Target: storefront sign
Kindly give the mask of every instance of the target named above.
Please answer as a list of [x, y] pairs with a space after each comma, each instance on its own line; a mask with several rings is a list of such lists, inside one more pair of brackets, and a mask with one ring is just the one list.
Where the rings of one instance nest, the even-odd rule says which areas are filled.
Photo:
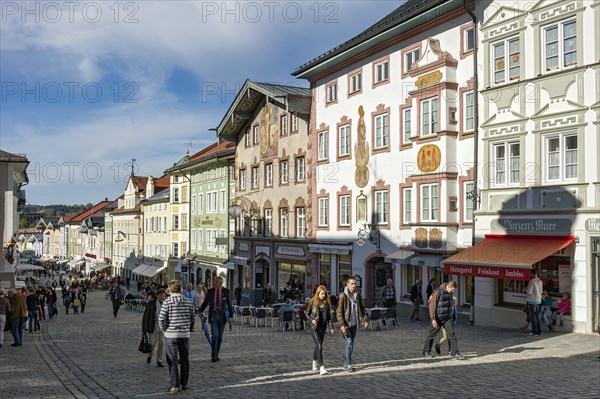
[[553, 234], [560, 234], [569, 235], [572, 230], [572, 221], [569, 219], [553, 219], [549, 218], [527, 219], [505, 218], [501, 218], [492, 220], [491, 225], [492, 232], [498, 232], [510, 234], [534, 234], [538, 233]]
[[213, 220], [208, 217], [207, 217], [203, 220], [202, 220], [201, 224], [204, 225], [211, 225], [213, 224]]
[[303, 248], [299, 247], [282, 246], [278, 246], [276, 251], [278, 255], [284, 255], [301, 257], [305, 256], [305, 252]]
[[438, 169], [440, 165], [441, 161], [441, 153], [440, 148], [433, 144], [429, 144], [422, 147], [419, 151], [417, 157], [417, 161], [418, 167], [421, 172], [432, 172]]
[[529, 280], [530, 276], [530, 270], [526, 268], [498, 267], [473, 265], [446, 265], [444, 265], [444, 274], [453, 275], [457, 275], [481, 277], [498, 279], [519, 280]]
[[595, 218], [597, 219], [587, 219], [585, 222], [585, 228], [587, 232], [600, 232], [600, 218]]

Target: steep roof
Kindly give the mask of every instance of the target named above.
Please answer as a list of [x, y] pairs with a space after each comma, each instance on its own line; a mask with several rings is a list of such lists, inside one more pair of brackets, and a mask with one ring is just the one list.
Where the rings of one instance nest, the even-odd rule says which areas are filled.
[[113, 203], [115, 201], [102, 201], [91, 208], [71, 218], [69, 222], [73, 223], [80, 222], [93, 215], [99, 212], [100, 212], [109, 205]]
[[136, 175], [129, 177], [132, 181], [133, 185], [142, 191], [145, 191], [148, 179], [148, 177], [146, 176], [134, 176]]

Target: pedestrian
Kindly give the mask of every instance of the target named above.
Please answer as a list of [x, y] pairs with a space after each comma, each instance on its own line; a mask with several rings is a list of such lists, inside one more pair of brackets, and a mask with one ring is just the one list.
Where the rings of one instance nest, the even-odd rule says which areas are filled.
[[323, 345], [324, 337], [327, 331], [332, 335], [335, 331], [331, 322], [331, 304], [327, 289], [323, 284], [317, 287], [314, 297], [309, 302], [305, 313], [312, 326], [310, 330], [315, 344], [315, 348], [313, 354], [312, 370], [316, 371], [320, 369], [320, 375], [324, 375], [328, 373], [324, 366], [323, 355]]
[[417, 279], [411, 290], [410, 299], [413, 303], [412, 310], [410, 318], [411, 321], [420, 321], [420, 307], [423, 303], [423, 300], [421, 284], [421, 280]]
[[[192, 304], [195, 310], [197, 309], [199, 305], [197, 304], [196, 299], [195, 292], [193, 289], [193, 284], [189, 283], [186, 286], [186, 288], [183, 292], [184, 297], [189, 300]], [[190, 331], [193, 332], [194, 330], [195, 322], [195, 318], [194, 318], [191, 323], [190, 327]]]
[[195, 311], [192, 304], [181, 294], [182, 290], [181, 283], [177, 280], [173, 280], [169, 282], [169, 290], [171, 294], [164, 302], [159, 313], [159, 326], [165, 337], [166, 345], [166, 354], [170, 377], [169, 393], [178, 393], [181, 386], [181, 390], [187, 390], [189, 377], [189, 347], [190, 329], [191, 321], [194, 319]]
[[37, 291], [38, 299], [38, 320], [41, 321], [46, 319], [46, 315], [45, 311], [46, 307], [46, 288], [42, 289], [40, 286]]
[[56, 304], [57, 298], [55, 290], [52, 288], [50, 288], [47, 293], [46, 301], [48, 310], [48, 315], [49, 319], [53, 318], [55, 314]]
[[165, 356], [164, 342], [165, 337], [158, 324], [158, 320], [161, 308], [165, 299], [165, 289], [160, 289], [156, 292], [152, 292], [150, 301], [147, 302], [142, 319], [142, 332], [148, 335], [148, 339], [151, 347], [151, 351], [147, 357], [147, 364], [151, 363], [154, 350], [157, 346], [157, 367], [164, 367], [162, 361]]
[[[441, 354], [441, 345], [442, 345], [447, 341], [448, 341], [449, 347], [448, 354], [450, 355], [452, 353], [450, 340], [449, 342], [448, 338], [448, 334], [446, 329], [443, 325], [441, 329], [442, 333], [442, 336], [439, 341], [435, 345], [435, 349], [437, 354]], [[455, 326], [458, 320], [458, 314], [456, 304], [457, 298], [453, 296], [453, 301], [452, 305], [453, 309], [452, 318], [452, 322]]]
[[200, 307], [199, 314], [209, 307], [208, 319], [211, 326], [211, 361], [215, 362], [219, 361], [219, 354], [226, 324], [228, 320], [232, 322], [233, 309], [229, 295], [229, 290], [223, 286], [223, 277], [217, 276], [214, 280], [214, 287], [209, 289], [204, 301]]
[[79, 290], [80, 289], [76, 288], [72, 291], [72, 301], [74, 314], [79, 314], [80, 300], [79, 294]]
[[204, 302], [206, 295], [203, 285], [200, 283], [198, 283], [195, 292], [194, 290], [195, 302], [195, 310], [199, 310], [200, 305]]
[[27, 306], [22, 296], [13, 289], [9, 289], [8, 294], [10, 309], [9, 317], [11, 328], [11, 334], [13, 335], [14, 343], [10, 346], [22, 346], [24, 322], [25, 318], [23, 317], [27, 312]]
[[87, 290], [82, 290], [79, 294], [80, 305], [81, 307], [81, 311], [82, 315], [84, 313], [87, 300]]
[[541, 279], [539, 279], [538, 274], [536, 270], [532, 270], [530, 276], [530, 280], [524, 292], [527, 294], [527, 300], [529, 315], [531, 322], [532, 332], [528, 335], [533, 337], [541, 335], [541, 315], [540, 310], [542, 298], [543, 286]]
[[62, 295], [63, 303], [65, 307], [66, 315], [70, 314], [69, 313], [69, 309], [71, 306], [71, 296], [69, 290], [65, 288], [64, 290], [63, 288]]
[[[275, 300], [276, 294], [275, 290], [273, 288], [271, 283], [268, 283], [266, 288], [263, 293], [263, 306], [268, 307], [273, 304], [274, 300]], [[241, 289], [241, 284], [240, 286], [240, 291]]]
[[26, 302], [28, 314], [28, 330], [30, 334], [39, 329], [38, 310], [38, 297], [33, 288], [29, 288], [29, 294], [27, 297]]
[[381, 302], [384, 307], [389, 308], [395, 307], [396, 303], [396, 290], [393, 284], [393, 280], [390, 278], [388, 278], [385, 286], [381, 288], [380, 294], [380, 298]]
[[124, 291], [123, 287], [119, 284], [119, 280], [115, 279], [112, 287], [111, 287], [109, 292], [110, 294], [109, 296], [112, 303], [113, 308], [113, 312], [114, 318], [116, 318], [120, 307], [124, 297]]
[[465, 358], [459, 352], [454, 326], [452, 322], [453, 313], [453, 293], [455, 292], [457, 285], [455, 281], [450, 281], [441, 285], [438, 289], [434, 290], [430, 298], [429, 311], [432, 326], [424, 345], [423, 354], [427, 360], [432, 358], [431, 350], [433, 345], [434, 339], [443, 327], [448, 335], [448, 339], [451, 350], [451, 357], [456, 360], [460, 360]]
[[2, 288], [0, 288], [0, 349], [3, 345], [4, 341], [4, 328], [7, 322], [7, 318], [11, 312], [10, 304], [9, 299], [5, 297], [6, 291]]
[[[234, 298], [235, 296], [237, 306], [241, 306], [242, 286], [240, 282], [236, 288], [235, 287], [234, 294]], [[265, 293], [263, 291], [263, 306], [264, 304], [264, 297]]]
[[568, 292], [564, 292], [562, 298], [558, 300], [558, 308], [557, 312], [559, 316], [560, 324], [561, 327], [564, 326], [564, 314], [569, 313], [571, 308], [570, 294]]
[[356, 290], [356, 279], [350, 276], [346, 281], [346, 286], [343, 293], [339, 293], [338, 304], [336, 311], [336, 317], [345, 341], [345, 358], [344, 369], [349, 372], [353, 371], [352, 362], [352, 355], [358, 324], [362, 323], [365, 329], [368, 327], [368, 318], [361, 294]]

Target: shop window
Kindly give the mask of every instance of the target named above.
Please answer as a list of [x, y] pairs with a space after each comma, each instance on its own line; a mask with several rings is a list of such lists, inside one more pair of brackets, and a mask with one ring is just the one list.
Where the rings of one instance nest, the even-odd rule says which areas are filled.
[[281, 299], [290, 299], [299, 303], [304, 303], [305, 298], [304, 285], [305, 284], [306, 268], [305, 264], [299, 264], [284, 262], [277, 262], [278, 279], [277, 286]]
[[338, 293], [342, 293], [346, 285], [346, 280], [353, 275], [352, 272], [351, 255], [338, 255]]
[[319, 285], [325, 285], [331, 291], [331, 254], [319, 254]]

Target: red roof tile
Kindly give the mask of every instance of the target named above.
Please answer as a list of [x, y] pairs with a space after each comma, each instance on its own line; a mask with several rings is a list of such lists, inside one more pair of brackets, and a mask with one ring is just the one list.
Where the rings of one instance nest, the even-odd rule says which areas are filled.
[[75, 216], [71, 219], [70, 218], [70, 222], [78, 222], [82, 221], [88, 217], [100, 211], [110, 204], [114, 202], [112, 201], [103, 201], [89, 209]]

